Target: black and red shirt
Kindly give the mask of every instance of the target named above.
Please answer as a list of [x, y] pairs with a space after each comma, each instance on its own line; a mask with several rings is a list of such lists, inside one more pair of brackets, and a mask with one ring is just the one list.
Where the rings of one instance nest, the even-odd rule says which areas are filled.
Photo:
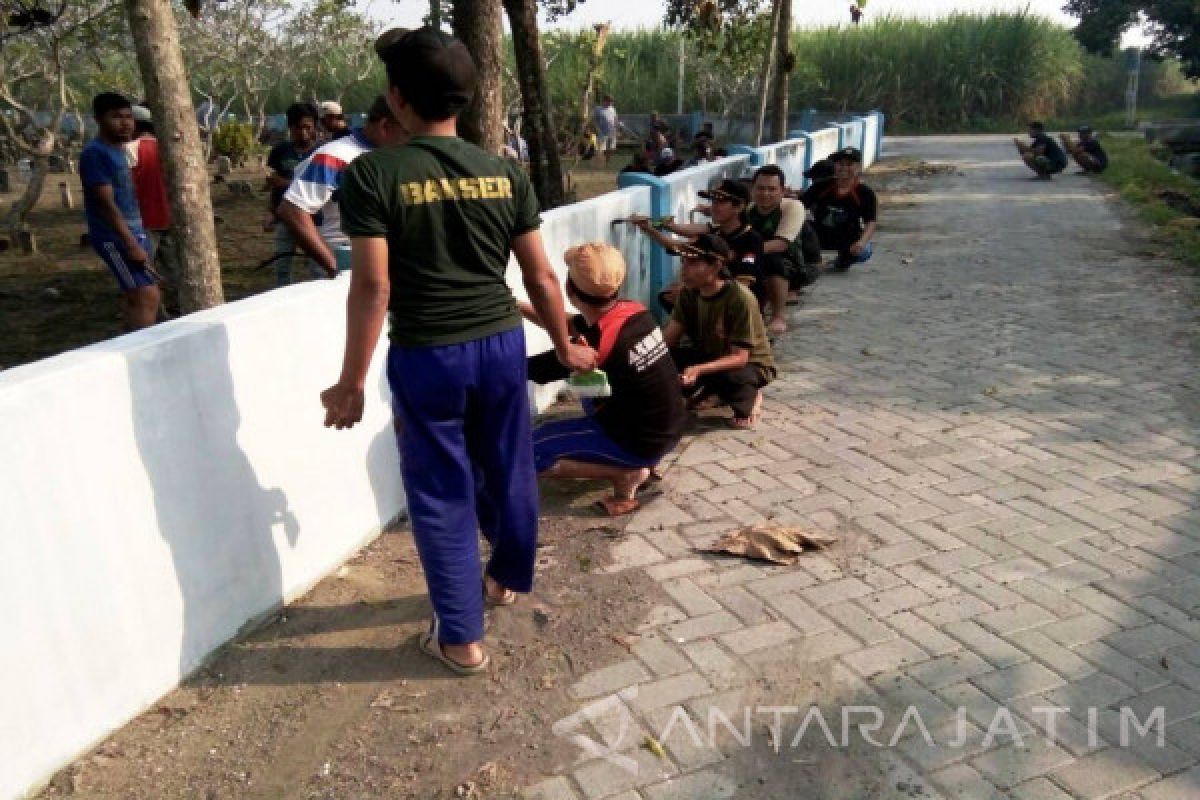
[[[640, 457], [653, 458], [668, 452], [677, 444], [686, 422], [686, 414], [681, 399], [679, 376], [660, 329], [651, 314], [640, 303], [619, 300], [595, 325], [589, 326], [581, 314], [570, 320], [574, 331], [598, 352], [598, 368], [606, 372], [612, 393], [610, 397], [585, 402], [588, 412], [608, 435], [625, 450]], [[529, 359], [529, 379], [540, 384], [565, 379], [569, 373], [552, 351]]]

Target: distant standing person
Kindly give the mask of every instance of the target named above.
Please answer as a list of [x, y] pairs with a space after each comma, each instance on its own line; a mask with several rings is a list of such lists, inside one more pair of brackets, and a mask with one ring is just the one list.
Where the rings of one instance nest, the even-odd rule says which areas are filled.
[[[383, 96], [378, 96], [369, 108], [366, 127], [323, 145], [297, 167], [295, 177], [277, 210], [280, 221], [290, 229], [293, 239], [308, 256], [324, 269], [328, 277], [335, 277], [339, 270], [349, 268], [350, 240], [342, 230], [338, 202], [341, 183], [347, 168], [356, 158], [376, 148], [401, 144], [408, 140], [407, 133], [395, 119]], [[314, 220], [319, 215], [322, 220], [319, 227]]]
[[1108, 164], [1108, 156], [1095, 136], [1091, 127], [1086, 125], [1078, 128], [1079, 139], [1077, 143], [1072, 142], [1069, 136], [1064, 134], [1062, 138], [1064, 147], [1080, 167], [1082, 173], [1089, 173], [1098, 174], [1104, 171]]
[[124, 144], [143, 224], [150, 240], [157, 271], [163, 275], [169, 287], [178, 288], [178, 245], [172, 234], [169, 203], [163, 167], [150, 109], [136, 104], [132, 109], [135, 125], [134, 140]]
[[332, 141], [352, 134], [352, 129], [345, 117], [342, 106], [337, 101], [325, 101], [319, 105], [320, 123], [326, 141]]
[[1035, 179], [1051, 180], [1053, 175], [1062, 172], [1068, 163], [1067, 156], [1061, 147], [1047, 134], [1043, 123], [1036, 121], [1029, 125], [1030, 144], [1026, 144], [1018, 139], [1013, 140], [1025, 164], [1035, 172]]
[[872, 189], [859, 180], [862, 154], [856, 147], [846, 147], [829, 156], [834, 168], [834, 180], [812, 184], [800, 198], [812, 214], [821, 249], [837, 251], [832, 270], [844, 271], [871, 258], [873, 251], [872, 241], [877, 225], [877, 197]]
[[610, 95], [605, 95], [600, 106], [596, 107], [593, 116], [593, 122], [597, 133], [599, 150], [603, 153], [605, 167], [607, 166], [611, 157], [616, 151], [620, 124], [618, 114], [614, 104], [614, 98]]
[[135, 128], [131, 102], [117, 93], [101, 93], [94, 98], [92, 107], [99, 134], [81, 151], [79, 171], [84, 191], [85, 209], [90, 243], [115, 277], [122, 295], [122, 311], [126, 330], [130, 331], [154, 325], [161, 300], [157, 277], [152, 268], [152, 248], [142, 221], [135, 188], [124, 145], [132, 140]]
[[[347, 307], [347, 343], [339, 382], [322, 393], [326, 426], [349, 427], [362, 420], [366, 377], [386, 312], [391, 312], [387, 369], [409, 513], [434, 612], [430, 630], [419, 638], [420, 650], [461, 676], [485, 672], [490, 660], [483, 646], [485, 602], [507, 606], [532, 588], [537, 544], [538, 500], [527, 395], [525, 342], [521, 318], [505, 277], [510, 254], [516, 256], [531, 303], [547, 329], [560, 363], [572, 370], [591, 370], [597, 362], [594, 349], [571, 343], [559, 283], [543, 247], [537, 198], [522, 167], [457, 138], [455, 121], [474, 93], [477, 71], [467, 48], [457, 39], [430, 27], [385, 32], [375, 45], [388, 73], [388, 102], [400, 124], [414, 136], [405, 147], [377, 149], [354, 160], [343, 178], [340, 203], [344, 232], [352, 239], [353, 263]], [[492, 545], [491, 557], [480, 575], [480, 530]]]
[[[270, 171], [267, 181], [270, 188], [268, 204], [270, 214], [267, 227], [275, 232], [275, 259], [277, 286], [285, 286], [291, 282], [292, 254], [295, 248], [295, 241], [288, 226], [278, 223], [278, 208], [293, 180], [296, 167], [313, 153], [318, 144], [317, 137], [318, 111], [311, 103], [293, 103], [286, 111], [289, 139], [276, 145], [269, 152], [266, 164]], [[312, 277], [317, 278], [325, 277], [325, 273], [315, 261], [307, 259]]]

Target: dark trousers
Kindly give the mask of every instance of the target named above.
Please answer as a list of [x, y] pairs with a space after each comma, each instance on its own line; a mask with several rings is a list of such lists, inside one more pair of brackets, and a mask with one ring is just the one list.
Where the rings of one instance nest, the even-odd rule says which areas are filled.
[[[757, 365], [749, 363], [740, 368], [723, 372], [705, 375], [698, 379], [694, 388], [685, 389], [691, 397], [714, 395], [731, 407], [735, 415], [740, 418], [750, 417], [757, 393], [768, 382]], [[713, 359], [692, 348], [684, 347], [670, 350], [677, 369], [682, 372], [685, 368], [709, 362]]]
[[484, 603], [478, 539], [480, 530], [493, 546], [486, 572], [503, 586], [523, 593], [532, 588], [537, 537], [538, 497], [526, 387], [524, 331], [516, 329], [456, 345], [425, 347], [390, 347], [388, 358], [388, 375], [402, 461], [402, 476], [415, 540], [443, 643], [463, 644], [483, 639]]

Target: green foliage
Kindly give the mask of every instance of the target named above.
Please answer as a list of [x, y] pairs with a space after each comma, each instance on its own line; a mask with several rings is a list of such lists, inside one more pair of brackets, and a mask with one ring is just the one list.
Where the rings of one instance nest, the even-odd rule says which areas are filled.
[[1166, 206], [1158, 194], [1163, 188], [1189, 195], [1193, 201], [1200, 203], [1200, 192], [1196, 182], [1178, 174], [1153, 156], [1152, 151], [1143, 138], [1134, 136], [1102, 136], [1102, 142], [1110, 158], [1109, 167], [1098, 177], [1114, 188], [1133, 205], [1142, 219], [1155, 227], [1155, 232], [1168, 246], [1175, 256], [1200, 267], [1200, 229], [1187, 221], [1183, 214]]
[[1150, 51], [1158, 55], [1178, 58], [1182, 63], [1184, 71], [1189, 77], [1200, 79], [1200, 5], [1194, 0], [1067, 0], [1063, 9], [1081, 20], [1074, 34], [1090, 52], [1110, 55], [1124, 32], [1138, 24], [1140, 15], [1144, 16], [1152, 38]]
[[794, 46], [801, 64], [812, 65], [793, 77], [793, 93], [799, 103], [827, 110], [883, 108], [891, 121], [923, 130], [968, 127], [983, 120], [1024, 119], [1048, 116], [1068, 102], [1083, 77], [1082, 55], [1066, 29], [1044, 18], [1023, 12], [995, 12], [987, 14], [954, 14], [933, 21], [887, 16], [859, 26], [806, 30], [796, 34]]
[[236, 165], [244, 164], [248, 157], [258, 150], [258, 144], [256, 140], [253, 124], [243, 122], [230, 121], [220, 125], [213, 134], [213, 149], [216, 154], [227, 156]]

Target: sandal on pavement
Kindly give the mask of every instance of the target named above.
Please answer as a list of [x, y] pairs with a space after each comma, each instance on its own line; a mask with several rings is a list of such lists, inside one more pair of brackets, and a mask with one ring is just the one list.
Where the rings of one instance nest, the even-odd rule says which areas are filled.
[[486, 672], [490, 664], [490, 657], [486, 652], [479, 663], [472, 665], [463, 664], [448, 657], [444, 652], [438, 639], [439, 627], [436, 615], [431, 622], [430, 630], [420, 635], [418, 643], [422, 652], [441, 663], [457, 675], [464, 676], [477, 675]]
[[610, 497], [598, 501], [595, 505], [602, 512], [611, 517], [622, 516], [631, 513], [640, 507], [640, 503], [638, 499], [634, 498], [623, 499], [623, 498]]

